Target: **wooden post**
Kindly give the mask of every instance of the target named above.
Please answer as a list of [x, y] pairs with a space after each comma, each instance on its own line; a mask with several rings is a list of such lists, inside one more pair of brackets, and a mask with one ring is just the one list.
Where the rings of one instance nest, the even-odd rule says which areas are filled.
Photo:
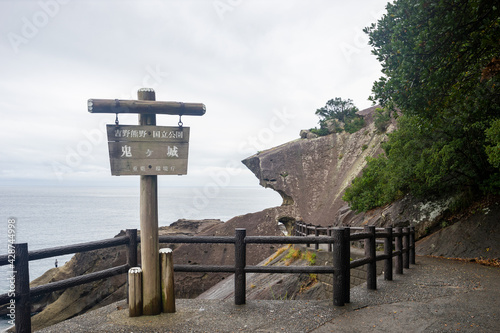
[[342, 240], [344, 248], [343, 257], [344, 284], [344, 303], [350, 303], [350, 227], [345, 227], [344, 230], [343, 240]]
[[389, 227], [385, 228], [385, 232], [388, 236], [388, 237], [384, 239], [384, 255], [387, 257], [384, 261], [384, 279], [390, 281], [394, 280], [393, 279], [392, 271], [393, 267], [392, 263], [393, 261], [392, 255], [393, 245], [392, 243], [393, 239], [392, 233], [392, 229], [393, 228]]
[[168, 248], [160, 249], [161, 282], [162, 304], [162, 311], [165, 313], [176, 313], [175, 303], [174, 280], [174, 269], [172, 249]]
[[409, 228], [403, 228], [403, 234], [404, 232], [403, 241], [403, 248], [404, 252], [403, 259], [403, 267], [407, 269], [409, 268], [409, 257], [410, 253], [409, 246]]
[[375, 226], [365, 226], [364, 229], [365, 232], [369, 232], [372, 236], [364, 240], [365, 252], [365, 256], [370, 258], [370, 262], [366, 265], [367, 271], [367, 288], [373, 290], [377, 290], [377, 283], [376, 260], [376, 245], [375, 230]]
[[[314, 225], [314, 232], [316, 237], [320, 236], [319, 235], [319, 232], [317, 224], [315, 227]], [[315, 250], [318, 250], [319, 248], [319, 243], [316, 243], [315, 246]]]
[[[305, 235], [306, 237], [309, 236], [310, 224], [306, 224], [305, 229]], [[306, 247], [310, 247], [310, 243], [308, 243], [307, 242]]]
[[129, 284], [128, 288], [129, 300], [129, 317], [134, 317], [141, 316], [143, 312], [143, 304], [142, 281], [142, 272], [141, 268], [137, 267], [129, 268], [128, 274], [128, 278]]
[[344, 241], [345, 239], [344, 234], [345, 230], [342, 228], [334, 228], [333, 231], [333, 265], [334, 269], [333, 280], [333, 302], [335, 306], [345, 306], [345, 269], [344, 265], [345, 261], [345, 250]]
[[410, 260], [410, 264], [415, 265], [415, 227], [413, 226], [411, 227], [410, 228], [410, 234], [409, 238], [410, 246], [410, 257], [409, 255]]
[[15, 275], [15, 294], [16, 298], [15, 309], [15, 333], [31, 333], [31, 311], [29, 277], [29, 264], [28, 243], [22, 243], [20, 244], [14, 244], [15, 257], [14, 268], [13, 270]]
[[[127, 264], [130, 268], [139, 266], [138, 265], [137, 260], [137, 229], [126, 229], [126, 235], [129, 239], [129, 242], [127, 246]], [[129, 289], [127, 286], [127, 304], [129, 304]], [[130, 281], [128, 279], [128, 274], [127, 276], [127, 284], [129, 285]]]
[[[328, 227], [327, 230], [327, 235], [331, 238], [333, 234], [333, 230], [332, 227]], [[326, 246], [328, 246], [328, 252], [332, 252], [332, 244], [330, 243]]]
[[[161, 313], [160, 273], [158, 256], [159, 250], [158, 221], [157, 175], [140, 175], [140, 222], [141, 244], [141, 263], [143, 275], [143, 315], [156, 315]], [[144, 100], [155, 101], [155, 93], [153, 89], [143, 88], [138, 91], [138, 100]], [[156, 125], [156, 114], [139, 114], [139, 125]]]
[[403, 274], [403, 265], [402, 244], [402, 228], [400, 227], [396, 227], [395, 229], [395, 233], [397, 234], [395, 238], [395, 251], [400, 253], [396, 256], [396, 261], [395, 270], [396, 274]]
[[126, 235], [129, 239], [129, 243], [127, 247], [127, 264], [131, 267], [136, 267], [138, 266], [137, 259], [137, 229], [126, 229]]
[[246, 259], [246, 244], [245, 246], [246, 229], [240, 228], [235, 229], [235, 273], [234, 277], [235, 287], [235, 305], [241, 305], [246, 303], [246, 277], [245, 273]]

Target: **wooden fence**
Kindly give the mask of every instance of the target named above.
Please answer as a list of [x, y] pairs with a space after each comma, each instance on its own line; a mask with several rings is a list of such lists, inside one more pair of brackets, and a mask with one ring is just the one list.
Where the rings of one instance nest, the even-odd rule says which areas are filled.
[[[395, 272], [402, 275], [403, 268], [409, 268], [409, 263], [414, 264], [414, 229], [386, 228], [379, 230], [372, 226], [366, 226], [362, 231], [351, 234], [351, 228], [331, 228], [326, 230], [326, 235], [320, 235], [317, 227], [314, 235], [308, 234], [309, 226], [297, 231], [297, 236], [246, 236], [246, 229], [235, 229], [235, 236], [209, 237], [198, 237], [159, 236], [160, 243], [201, 243], [234, 244], [235, 258], [234, 265], [228, 266], [206, 265], [174, 265], [174, 272], [226, 272], [235, 274], [235, 305], [246, 304], [246, 273], [302, 273], [333, 274], [333, 304], [338, 307], [350, 302], [350, 269], [367, 264], [367, 288], [376, 290], [376, 262], [384, 259], [384, 278], [392, 281], [392, 258], [396, 257]], [[15, 273], [15, 295], [8, 293], [0, 295], [0, 305], [15, 302], [15, 320], [16, 332], [31, 332], [30, 297], [68, 288], [125, 273], [132, 267], [137, 266], [137, 245], [140, 240], [135, 229], [126, 230], [126, 236], [86, 243], [33, 251], [29, 251], [26, 243], [14, 245], [14, 254], [0, 255], [0, 266], [10, 265]], [[28, 261], [123, 245], [128, 247], [126, 264], [101, 271], [50, 283], [30, 289]], [[246, 244], [317, 244], [327, 244], [332, 253], [333, 266], [246, 266]], [[365, 257], [350, 262], [350, 242], [357, 240], [365, 240]], [[384, 255], [376, 255], [376, 238], [384, 239]], [[395, 244], [395, 251], [393, 251], [393, 239]]]

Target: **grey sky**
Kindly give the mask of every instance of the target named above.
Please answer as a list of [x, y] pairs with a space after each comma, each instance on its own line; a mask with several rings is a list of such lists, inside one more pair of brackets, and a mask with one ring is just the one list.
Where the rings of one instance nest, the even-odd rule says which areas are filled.
[[[298, 138], [299, 130], [316, 126], [318, 119], [313, 112], [334, 97], [351, 98], [360, 109], [368, 107], [372, 83], [380, 76], [380, 65], [371, 52], [362, 29], [382, 16], [386, 1], [363, 0], [347, 1], [332, 0], [298, 1], [213, 0], [201, 1], [81, 1], [73, 0], [7, 1], [0, 1], [0, 74], [0, 137], [1, 143], [0, 184], [40, 183], [59, 185], [92, 184], [124, 185], [137, 183], [137, 176], [112, 177], [110, 173], [106, 140], [104, 136], [105, 124], [114, 122], [114, 115], [88, 114], [86, 104], [88, 98], [136, 99], [136, 90], [142, 87], [154, 87], [157, 100], [205, 103], [208, 112], [202, 117], [183, 117], [184, 125], [191, 127], [189, 167], [187, 176], [161, 176], [160, 183], [174, 185], [198, 185], [216, 181], [226, 185], [257, 185], [257, 180], [239, 161], [254, 153]], [[157, 116], [158, 125], [175, 126], [178, 120], [175, 116]], [[121, 124], [137, 124], [137, 116], [120, 116]]]

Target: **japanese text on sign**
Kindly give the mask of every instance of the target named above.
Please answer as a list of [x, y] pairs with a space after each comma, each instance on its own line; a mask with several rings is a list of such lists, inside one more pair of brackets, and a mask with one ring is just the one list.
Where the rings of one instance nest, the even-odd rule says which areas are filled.
[[126, 125], [124, 126], [108, 125], [108, 142], [112, 175], [152, 175], [187, 174], [187, 165], [189, 145], [189, 127], [141, 126]]

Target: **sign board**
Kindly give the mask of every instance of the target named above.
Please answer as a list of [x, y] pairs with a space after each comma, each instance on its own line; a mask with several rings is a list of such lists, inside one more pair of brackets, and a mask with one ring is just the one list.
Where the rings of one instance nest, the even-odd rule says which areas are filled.
[[108, 142], [111, 170], [111, 175], [183, 175], [187, 174], [189, 139], [189, 127], [146, 126], [128, 125], [107, 125]]

